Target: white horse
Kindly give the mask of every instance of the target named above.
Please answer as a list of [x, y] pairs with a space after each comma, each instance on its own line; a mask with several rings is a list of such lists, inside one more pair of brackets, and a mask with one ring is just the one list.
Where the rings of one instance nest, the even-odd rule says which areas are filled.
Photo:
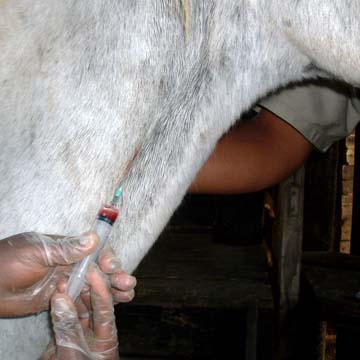
[[[356, 85], [360, 84], [360, 0], [48, 0], [0, 0], [0, 238], [25, 231], [67, 234], [76, 234], [88, 229], [100, 204], [110, 198], [119, 181], [123, 179], [124, 197], [121, 218], [113, 232], [111, 242], [126, 271], [133, 271], [152, 245], [182, 198], [195, 175], [210, 153], [219, 138], [246, 109], [270, 91], [294, 81], [317, 76], [319, 72]], [[45, 314], [23, 319], [0, 321], [0, 359], [35, 359], [45, 347], [49, 336]]]

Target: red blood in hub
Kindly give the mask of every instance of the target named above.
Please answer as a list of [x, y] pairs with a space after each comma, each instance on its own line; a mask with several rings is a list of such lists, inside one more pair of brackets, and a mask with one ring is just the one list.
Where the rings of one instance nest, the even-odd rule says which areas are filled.
[[119, 214], [119, 211], [115, 206], [111, 205], [105, 205], [99, 210], [98, 215], [98, 216], [102, 216], [108, 218], [111, 222], [115, 222]]

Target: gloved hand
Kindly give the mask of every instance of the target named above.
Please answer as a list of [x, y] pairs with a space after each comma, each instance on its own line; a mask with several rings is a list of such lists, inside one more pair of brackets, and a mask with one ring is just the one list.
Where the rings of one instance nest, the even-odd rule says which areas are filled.
[[[35, 313], [48, 309], [50, 297], [54, 294], [57, 284], [70, 273], [72, 265], [95, 250], [98, 240], [97, 235], [89, 233], [76, 237], [69, 237], [51, 236], [35, 233], [22, 233], [0, 241], [0, 316], [20, 316]], [[130, 301], [134, 295], [134, 288], [136, 284], [136, 279], [121, 270], [120, 265], [110, 247], [108, 245], [102, 252], [99, 258], [100, 267], [110, 278], [113, 287], [112, 292], [115, 302], [124, 301]]]
[[99, 256], [98, 263], [101, 270], [102, 271], [109, 276], [111, 284], [111, 291], [113, 298], [114, 304], [129, 302], [134, 298], [135, 294], [134, 288], [136, 287], [137, 281], [135, 277], [130, 275], [123, 270], [120, 262], [117, 258], [113, 250], [110, 245], [106, 243]]
[[59, 293], [55, 294], [51, 300], [51, 314], [55, 338], [49, 345], [45, 353], [42, 355], [41, 360], [82, 360], [86, 359], [97, 360], [114, 360], [119, 359], [117, 333], [115, 321], [112, 297], [110, 292], [108, 279], [99, 269], [96, 264], [91, 264], [87, 277], [90, 288], [88, 301], [83, 302], [79, 299], [75, 305], [67, 295]]

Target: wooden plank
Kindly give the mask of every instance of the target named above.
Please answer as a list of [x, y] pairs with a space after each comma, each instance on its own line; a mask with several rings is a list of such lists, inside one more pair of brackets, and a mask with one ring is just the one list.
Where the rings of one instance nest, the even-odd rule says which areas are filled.
[[233, 246], [212, 242], [212, 233], [200, 233], [196, 234], [188, 233], [165, 233], [158, 241], [148, 255], [142, 262], [136, 272], [137, 276], [144, 278], [161, 278], [165, 277], [182, 278], [186, 278], [190, 279], [196, 277], [200, 278], [217, 279], [242, 278], [247, 276], [249, 272], [260, 273], [266, 275], [267, 273], [265, 252], [262, 245], [248, 246]]
[[136, 272], [138, 281], [137, 294], [134, 303], [139, 305], [166, 306], [177, 307], [181, 306], [196, 307], [209, 307], [240, 308], [252, 303], [264, 308], [273, 309], [273, 303], [271, 287], [269, 282], [266, 264], [266, 256], [262, 245], [239, 247], [212, 242], [212, 237], [210, 233], [195, 234], [179, 233], [165, 233], [141, 264]]
[[359, 278], [360, 271], [358, 265], [354, 265], [353, 261], [349, 261], [343, 268], [337, 267], [331, 261], [331, 266], [318, 264], [303, 262], [303, 271], [314, 292], [320, 308], [322, 320], [329, 320], [340, 323], [351, 322], [359, 323], [360, 317], [360, 302], [356, 300], [355, 295], [358, 290], [360, 285]]
[[353, 197], [353, 208], [352, 223], [351, 244], [351, 248], [350, 253], [356, 255], [360, 255], [360, 126], [358, 125], [356, 129], [355, 136], [355, 161], [354, 174]]
[[319, 252], [304, 252], [302, 255], [302, 261], [303, 265], [313, 266], [318, 267], [322, 267], [337, 270], [349, 270], [360, 271], [360, 256], [337, 253], [323, 252]]
[[[144, 306], [140, 307], [127, 305], [122, 305], [117, 308], [118, 330], [121, 355], [125, 356], [150, 357], [160, 357], [175, 359], [231, 359], [246, 360], [247, 340], [247, 309], [237, 310], [212, 309], [200, 308], [196, 309], [180, 308], [160, 308]], [[259, 337], [256, 352], [261, 347], [263, 352], [255, 360], [268, 360], [271, 349], [272, 335], [270, 331], [266, 336]], [[270, 312], [259, 311], [259, 323], [271, 324], [272, 316]]]
[[192, 280], [174, 279], [169, 278], [157, 279], [139, 279], [139, 284], [137, 287], [137, 295], [133, 305], [144, 305], [166, 307], [180, 307], [202, 308], [215, 309], [213, 308], [236, 309], [245, 308], [250, 305], [256, 305], [265, 309], [272, 309], [272, 299], [269, 286], [264, 285], [264, 279], [256, 279], [254, 278], [246, 280], [236, 279], [228, 279], [227, 281], [196, 278]]
[[305, 171], [303, 167], [279, 185], [277, 204], [275, 214], [273, 243], [275, 262], [275, 271], [277, 279], [277, 288], [275, 292], [275, 297], [277, 317], [277, 333], [273, 357], [278, 360], [297, 359], [299, 344], [298, 324], [299, 320], [295, 310], [299, 303], [301, 262], [303, 226], [304, 177]]
[[281, 319], [293, 308], [297, 305], [299, 300], [300, 280], [303, 226], [303, 212], [304, 190], [304, 177], [305, 171], [303, 167], [279, 185], [278, 202], [275, 221], [275, 256], [277, 263], [277, 269], [279, 289], [279, 310]]
[[[121, 354], [127, 356], [164, 358], [219, 359], [252, 359], [250, 354], [257, 355], [256, 360], [267, 360], [271, 351], [273, 308], [273, 299], [267, 271], [265, 251], [261, 245], [251, 246], [233, 246], [212, 242], [212, 233], [164, 233], [136, 271], [138, 282], [136, 298], [129, 304], [122, 304], [116, 307], [117, 320]], [[247, 310], [256, 307], [256, 312]], [[250, 328], [253, 334], [246, 334]]]

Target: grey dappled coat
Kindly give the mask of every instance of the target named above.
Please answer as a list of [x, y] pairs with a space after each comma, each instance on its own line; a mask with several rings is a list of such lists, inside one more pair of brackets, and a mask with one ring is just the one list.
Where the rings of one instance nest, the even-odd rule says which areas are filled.
[[[72, 0], [0, 0], [0, 238], [22, 231], [37, 231], [49, 233], [75, 234], [88, 229], [100, 204], [110, 198], [116, 185], [125, 173], [123, 211], [111, 239], [112, 243], [126, 270], [132, 272], [154, 242], [185, 193], [187, 188], [219, 138], [255, 101], [269, 92], [290, 82], [317, 76], [319, 69], [328, 76], [337, 77], [353, 84], [360, 84], [360, 2], [356, 0]], [[45, 347], [48, 337], [46, 314], [25, 319], [0, 321], [0, 359], [34, 359]]]

